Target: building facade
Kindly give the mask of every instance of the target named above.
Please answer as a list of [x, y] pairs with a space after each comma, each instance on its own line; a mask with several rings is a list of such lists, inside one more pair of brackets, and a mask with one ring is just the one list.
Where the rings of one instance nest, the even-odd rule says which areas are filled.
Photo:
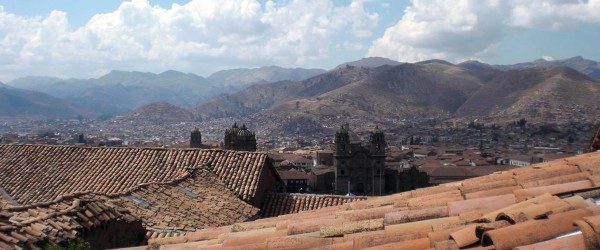
[[248, 130], [244, 123], [240, 129], [235, 122], [232, 128], [226, 130], [224, 137], [224, 149], [234, 150], [241, 151], [256, 151], [257, 147], [256, 138], [254, 133]]
[[363, 146], [362, 142], [354, 132], [350, 130], [349, 126], [346, 122], [335, 134], [334, 139], [335, 148], [334, 155], [335, 181], [336, 193], [343, 194], [366, 195], [383, 195], [385, 192], [385, 152], [386, 144], [383, 131], [377, 128], [370, 135], [369, 141]]

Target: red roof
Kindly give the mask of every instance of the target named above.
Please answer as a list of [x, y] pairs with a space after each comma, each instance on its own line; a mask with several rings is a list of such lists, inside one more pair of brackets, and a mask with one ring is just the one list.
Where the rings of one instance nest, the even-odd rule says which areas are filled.
[[[193, 248], [278, 249], [359, 249], [373, 247], [380, 249], [463, 249], [484, 247], [480, 249], [547, 249], [564, 246], [568, 249], [598, 249], [600, 242], [597, 236], [600, 232], [600, 207], [588, 198], [600, 197], [600, 153], [593, 153], [526, 167], [513, 169], [463, 181], [381, 197], [376, 197], [332, 207], [246, 222], [239, 226], [217, 228], [218, 233], [203, 232], [193, 233], [197, 240], [190, 238], [178, 238], [178, 244], [170, 245], [174, 242], [157, 240], [150, 243], [161, 249]], [[580, 231], [582, 235], [567, 235]]]

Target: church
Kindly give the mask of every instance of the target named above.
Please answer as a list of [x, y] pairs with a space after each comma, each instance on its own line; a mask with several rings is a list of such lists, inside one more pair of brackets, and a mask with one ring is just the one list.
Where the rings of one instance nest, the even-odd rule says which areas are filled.
[[377, 127], [370, 135], [369, 141], [364, 146], [358, 136], [354, 132], [350, 130], [348, 122], [335, 132], [334, 140], [335, 148], [334, 155], [335, 181], [336, 193], [341, 194], [368, 195], [381, 195], [385, 194], [385, 170], [386, 144], [383, 131]]
[[240, 151], [256, 151], [257, 147], [256, 138], [254, 133], [248, 130], [244, 123], [240, 129], [235, 122], [231, 128], [226, 130], [224, 137], [224, 149]]

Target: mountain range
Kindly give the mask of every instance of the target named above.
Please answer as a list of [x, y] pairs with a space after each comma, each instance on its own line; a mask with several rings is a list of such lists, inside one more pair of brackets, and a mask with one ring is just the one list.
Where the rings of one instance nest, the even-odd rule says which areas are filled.
[[37, 118], [41, 119], [50, 117], [59, 118], [75, 118], [79, 115], [86, 116], [94, 115], [91, 111], [86, 109], [80, 108], [66, 101], [41, 92], [19, 89], [7, 85], [0, 82], [0, 117], [18, 117]]
[[[342, 64], [330, 71], [314, 69], [285, 69], [277, 67], [269, 67], [220, 71], [206, 78], [170, 70], [159, 74], [136, 72], [113, 71], [99, 78], [86, 80], [39, 77], [22, 78], [9, 82], [10, 87], [0, 85], [2, 91], [17, 91], [16, 87], [31, 89], [24, 93], [30, 93], [36, 90], [48, 93], [43, 95], [57, 100], [46, 105], [62, 104], [54, 110], [65, 110], [64, 114], [79, 114], [92, 116], [109, 113], [125, 113], [139, 107], [124, 118], [133, 120], [158, 119], [165, 116], [164, 122], [212, 119], [222, 117], [242, 117], [251, 115], [258, 120], [272, 121], [273, 117], [284, 117], [288, 122], [302, 120], [315, 125], [335, 117], [345, 119], [357, 117], [371, 121], [384, 120], [396, 120], [403, 121], [435, 118], [446, 119], [487, 119], [494, 123], [522, 118], [534, 121], [566, 122], [573, 119], [583, 121], [593, 120], [599, 111], [599, 82], [600, 63], [579, 57], [553, 61], [540, 60], [512, 65], [493, 65], [472, 61], [455, 64], [440, 60], [431, 60], [415, 63], [402, 63], [383, 58], [367, 58]], [[0, 102], [22, 104], [33, 109], [40, 108], [33, 103], [7, 99], [2, 95]], [[0, 110], [0, 116], [15, 116], [15, 111], [7, 112]]]
[[140, 106], [155, 102], [167, 102], [184, 107], [192, 107], [204, 102], [217, 94], [235, 92], [250, 84], [270, 82], [284, 80], [302, 80], [325, 72], [324, 70], [295, 68], [289, 69], [272, 66], [252, 69], [238, 69], [219, 71], [206, 78], [193, 74], [171, 70], [158, 74], [143, 72], [112, 71], [107, 74], [95, 79], [64, 79], [49, 77], [27, 77], [16, 79], [7, 83], [12, 87], [41, 92], [48, 94], [96, 114], [124, 114]]
[[[430, 60], [425, 62], [367, 67], [347, 65], [303, 81], [287, 81], [254, 85], [236, 93], [219, 95], [191, 110], [195, 115], [205, 118], [253, 115], [254, 119], [260, 120], [264, 117], [284, 117], [289, 120], [295, 117], [302, 117], [313, 121], [358, 118], [368, 121], [401, 120], [418, 120], [435, 118], [467, 120], [480, 119], [496, 123], [503, 123], [526, 117], [530, 122], [545, 122], [566, 123], [572, 121], [590, 122], [595, 120], [600, 110], [600, 84], [598, 79], [569, 67], [548, 65], [532, 66], [524, 64], [510, 68], [490, 65], [478, 62], [467, 62], [455, 65], [441, 60]], [[572, 63], [583, 58], [573, 58], [562, 62]], [[574, 65], [586, 65], [585, 69], [593, 69], [586, 63], [575, 63]]]

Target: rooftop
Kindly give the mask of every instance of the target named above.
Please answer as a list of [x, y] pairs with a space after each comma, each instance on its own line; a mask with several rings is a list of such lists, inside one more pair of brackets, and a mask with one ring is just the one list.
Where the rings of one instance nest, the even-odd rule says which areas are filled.
[[35, 145], [0, 145], [0, 187], [4, 188], [5, 197], [10, 197], [12, 203], [19, 205], [50, 201], [65, 195], [81, 192], [89, 192], [110, 195], [120, 194], [141, 184], [167, 182], [180, 178], [194, 169], [203, 169], [213, 172], [226, 186], [243, 200], [248, 201], [254, 196], [261, 168], [266, 161], [267, 155], [263, 153], [214, 150], [149, 148], [111, 148]]
[[360, 249], [364, 248], [393, 249], [462, 249], [478, 247], [485, 249], [558, 249], [596, 249], [600, 242], [596, 236], [600, 233], [600, 208], [593, 199], [600, 197], [600, 152], [596, 152], [515, 169], [498, 172], [485, 176], [387, 196], [371, 198], [330, 207], [267, 218], [191, 233], [183, 237], [148, 241], [151, 247], [161, 249], [180, 249], [184, 248], [205, 249], [311, 249]]

